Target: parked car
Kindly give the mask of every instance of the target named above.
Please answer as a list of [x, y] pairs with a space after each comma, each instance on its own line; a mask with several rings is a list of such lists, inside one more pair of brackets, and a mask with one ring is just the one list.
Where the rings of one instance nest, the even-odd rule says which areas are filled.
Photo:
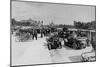
[[82, 47], [82, 48], [86, 48], [86, 47], [88, 43], [87, 42], [87, 38], [85, 37], [81, 37], [76, 39], [79, 40], [82, 44], [81, 43]]
[[59, 42], [59, 37], [56, 35], [54, 35], [48, 38], [47, 39], [47, 46], [49, 50], [54, 49], [61, 49], [62, 47], [60, 40]]
[[82, 45], [81, 41], [78, 40], [73, 38], [69, 38], [71, 39], [67, 39], [67, 43], [64, 39], [64, 45], [74, 49], [81, 49], [83, 44]]
[[82, 57], [82, 61], [84, 62], [88, 62], [95, 61], [96, 60], [95, 51], [91, 51], [93, 52], [86, 52], [81, 55]]

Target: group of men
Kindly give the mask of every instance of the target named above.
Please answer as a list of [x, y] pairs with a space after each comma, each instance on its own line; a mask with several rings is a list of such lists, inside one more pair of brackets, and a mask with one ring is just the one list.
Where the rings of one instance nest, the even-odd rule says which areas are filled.
[[22, 34], [23, 34], [24, 37], [24, 34], [28, 34], [28, 36], [29, 38], [31, 34], [32, 35], [32, 39], [36, 39], [37, 41], [37, 31], [32, 29], [19, 29], [18, 33], [19, 31], [19, 37], [21, 33]]
[[[53, 30], [49, 29], [37, 29], [39, 30], [35, 29], [19, 29], [19, 33], [25, 33], [26, 34], [27, 33], [31, 35], [32, 35], [32, 39], [34, 40], [35, 38], [37, 41], [38, 34], [41, 34], [41, 38], [45, 36], [48, 36], [51, 32]], [[63, 28], [63, 30], [59, 32], [57, 30], [56, 32], [58, 33], [59, 37], [63, 38], [67, 38], [69, 36], [68, 29], [67, 28]], [[53, 31], [52, 33], [54, 33]]]
[[37, 41], [38, 35], [39, 34], [41, 34], [41, 38], [47, 35], [48, 34], [50, 34], [50, 29], [19, 29], [18, 33], [19, 31], [19, 37], [21, 33], [22, 35], [23, 33], [23, 35], [28, 33], [30, 38], [30, 34], [31, 35], [33, 40], [36, 39]]

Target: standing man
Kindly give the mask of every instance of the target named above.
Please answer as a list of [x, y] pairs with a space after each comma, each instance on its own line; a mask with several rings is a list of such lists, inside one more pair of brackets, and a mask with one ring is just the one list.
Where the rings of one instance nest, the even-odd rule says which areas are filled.
[[37, 41], [37, 31], [35, 30], [33, 30], [33, 38], [32, 38], [34, 41], [34, 37]]
[[37, 39], [37, 32], [38, 31], [34, 30], [34, 34], [36, 41]]
[[43, 31], [42, 28], [40, 34], [41, 32], [41, 39], [43, 36]]
[[75, 31], [72, 32], [72, 37], [76, 39], [77, 37], [77, 35]]
[[34, 35], [34, 30], [33, 30], [32, 35], [32, 37], [33, 41], [35, 36]]

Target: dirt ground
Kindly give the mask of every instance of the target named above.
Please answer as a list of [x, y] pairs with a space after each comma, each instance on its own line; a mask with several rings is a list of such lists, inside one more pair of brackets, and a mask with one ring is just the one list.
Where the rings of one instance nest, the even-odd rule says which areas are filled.
[[80, 61], [82, 60], [81, 55], [82, 53], [91, 51], [92, 49], [92, 47], [91, 46], [84, 49], [79, 50], [75, 50], [68, 47], [64, 47], [61, 49], [49, 51], [47, 48], [46, 43], [46, 37], [40, 38], [40, 37], [36, 40], [32, 40], [25, 42], [18, 42], [17, 43], [16, 38], [13, 34], [12, 37], [12, 43], [11, 41], [12, 45], [12, 49], [11, 47], [12, 51], [12, 65], [25, 65], [36, 64], [40, 64], [55, 63], [70, 62], [75, 62]]

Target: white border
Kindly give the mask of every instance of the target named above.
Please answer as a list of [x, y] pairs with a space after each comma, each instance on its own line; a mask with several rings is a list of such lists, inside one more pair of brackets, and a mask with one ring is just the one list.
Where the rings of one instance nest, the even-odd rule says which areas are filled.
[[[9, 67], [10, 61], [10, 0], [0, 0], [0, 67]], [[97, 13], [96, 16], [97, 14], [96, 19], [97, 29], [96, 34], [97, 32], [97, 39], [96, 37], [97, 45], [96, 43], [97, 47], [97, 53], [96, 57], [97, 55], [96, 62], [93, 62], [89, 63], [91, 62], [83, 63], [76, 63], [62, 64], [47, 65], [40, 65], [40, 67], [77, 67], [75, 66], [80, 67], [90, 67], [88, 66], [95, 67], [99, 67], [100, 65], [99, 66], [100, 59], [99, 61], [100, 57], [99, 59], [100, 55], [100, 52], [99, 54], [100, 50], [99, 40], [100, 34], [99, 36], [100, 32], [99, 30], [100, 28], [99, 29], [100, 25], [99, 27], [100, 21], [100, 6], [99, 8], [100, 4], [99, 0], [26, 0], [29, 1], [34, 1], [47, 2], [62, 3], [77, 4], [83, 4], [92, 5], [96, 5], [96, 10], [97, 8], [96, 13]], [[35, 66], [26, 66], [29, 67], [37, 67]]]

